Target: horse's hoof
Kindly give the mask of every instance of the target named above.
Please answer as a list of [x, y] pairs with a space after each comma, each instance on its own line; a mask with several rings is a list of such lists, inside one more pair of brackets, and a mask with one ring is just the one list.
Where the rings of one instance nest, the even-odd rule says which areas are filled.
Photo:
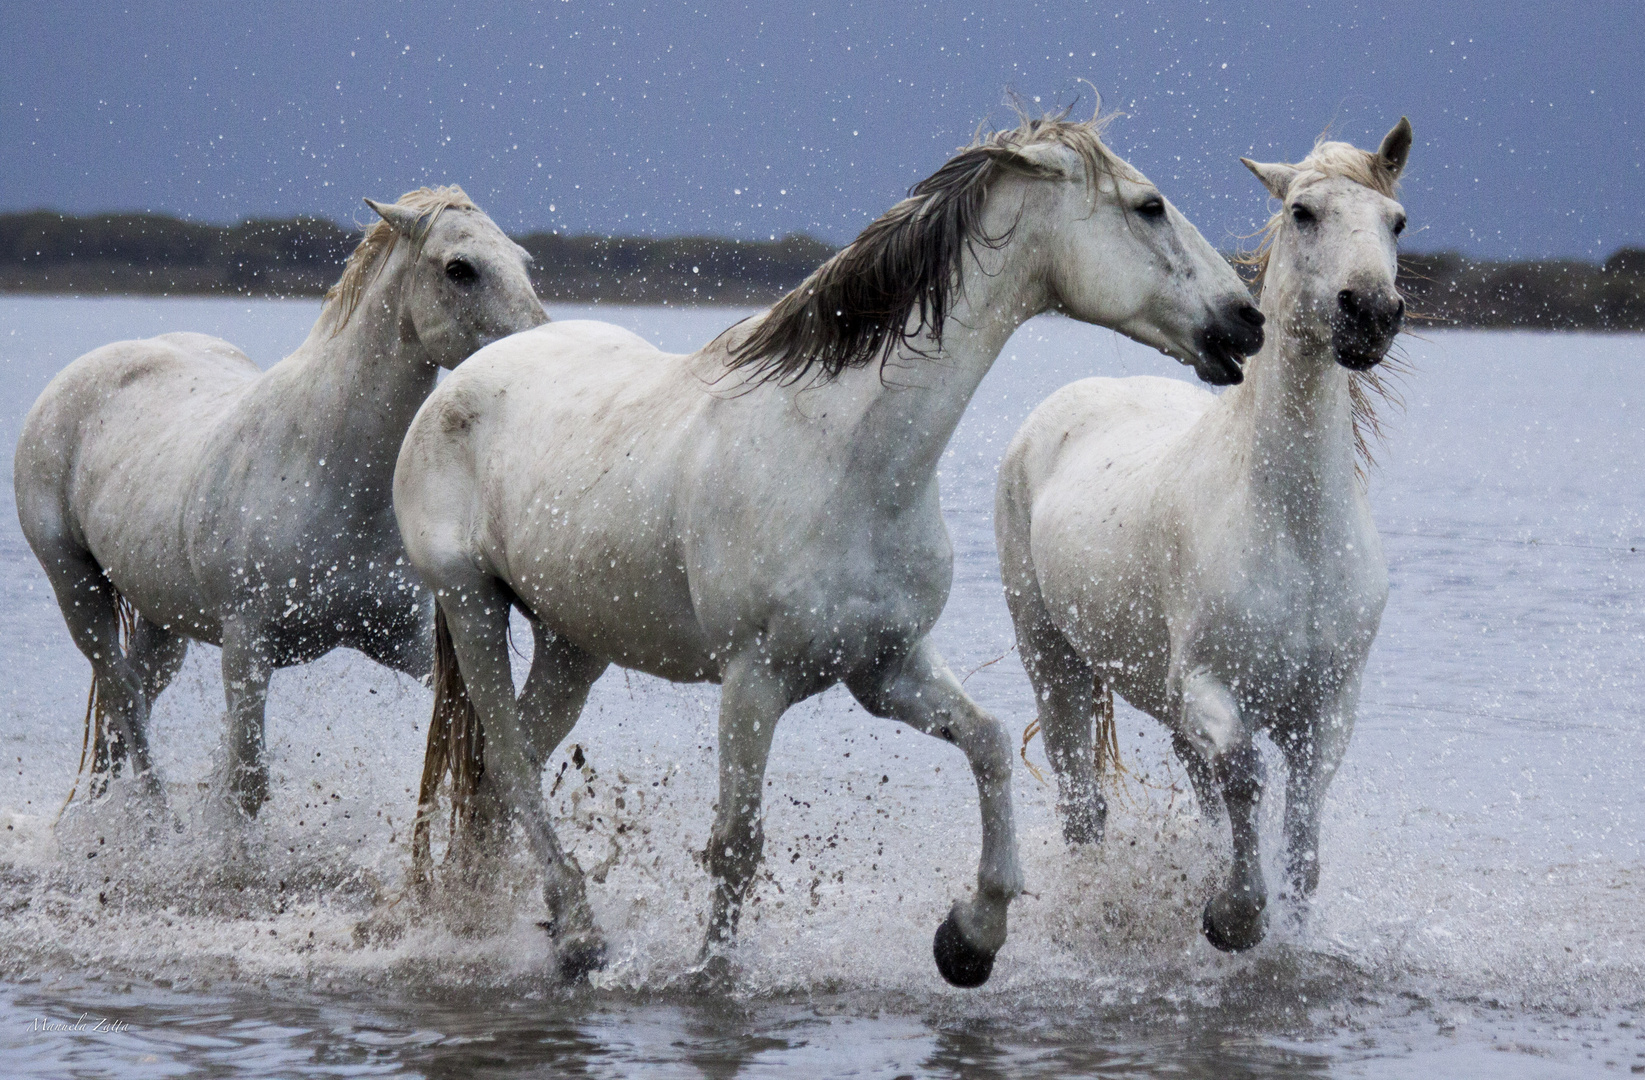
[[1064, 840], [1072, 846], [1099, 844], [1104, 840], [1106, 813], [1106, 805], [1099, 802], [1095, 805], [1083, 803], [1072, 804], [1065, 807], [1062, 814]]
[[268, 774], [266, 769], [248, 769], [237, 770], [232, 776], [228, 790], [228, 801], [248, 820], [254, 820], [268, 797]]
[[1221, 926], [1212, 913], [1216, 902], [1214, 898], [1206, 904], [1202, 920], [1202, 930], [1208, 941], [1219, 950], [1230, 953], [1248, 950], [1261, 942], [1266, 930], [1265, 911], [1257, 909], [1254, 916], [1237, 920], [1225, 920]]
[[597, 939], [563, 943], [557, 950], [557, 964], [560, 980], [568, 985], [585, 981], [590, 974], [605, 969], [607, 957], [607, 947], [603, 941]]
[[724, 951], [717, 950], [700, 955], [697, 965], [688, 972], [687, 984], [692, 991], [699, 994], [724, 994], [734, 987], [736, 980], [736, 969], [730, 957]]
[[961, 988], [975, 988], [985, 983], [990, 976], [996, 954], [978, 949], [966, 942], [954, 916], [951, 912], [937, 930], [932, 944], [935, 961], [941, 975], [949, 984]]

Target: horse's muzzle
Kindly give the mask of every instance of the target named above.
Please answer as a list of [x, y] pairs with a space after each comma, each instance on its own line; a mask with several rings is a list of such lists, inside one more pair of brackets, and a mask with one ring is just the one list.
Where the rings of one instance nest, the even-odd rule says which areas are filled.
[[1194, 365], [1196, 372], [1202, 380], [1213, 385], [1231, 385], [1243, 381], [1243, 359], [1261, 349], [1264, 339], [1263, 326], [1265, 318], [1255, 305], [1247, 301], [1237, 301], [1230, 304], [1199, 333], [1198, 359]]
[[1336, 359], [1344, 367], [1358, 371], [1368, 370], [1382, 360], [1402, 327], [1405, 306], [1403, 299], [1391, 291], [1370, 292], [1353, 289], [1342, 289], [1338, 294], [1337, 310], [1332, 319], [1332, 344]]

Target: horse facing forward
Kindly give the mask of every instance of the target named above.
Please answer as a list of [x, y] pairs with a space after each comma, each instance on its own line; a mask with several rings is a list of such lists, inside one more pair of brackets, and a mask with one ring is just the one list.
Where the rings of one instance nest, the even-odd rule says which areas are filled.
[[1266, 888], [1258, 858], [1256, 813], [1264, 779], [1254, 733], [1271, 732], [1287, 763], [1285, 830], [1288, 891], [1300, 901], [1313, 895], [1319, 876], [1318, 836], [1323, 797], [1350, 739], [1363, 669], [1388, 592], [1387, 571], [1356, 464], [1379, 364], [1401, 327], [1404, 305], [1395, 288], [1397, 243], [1406, 215], [1393, 196], [1411, 144], [1410, 124], [1402, 118], [1373, 155], [1341, 142], [1322, 142], [1299, 166], [1245, 162], [1284, 206], [1269, 225], [1262, 261], [1262, 306], [1270, 328], [1267, 345], [1248, 364], [1246, 381], [1217, 398], [1180, 382], [1150, 377], [1084, 380], [1064, 388], [1035, 410], [1008, 448], [997, 485], [996, 528], [1004, 583], [1022, 658], [1034, 686], [1066, 836], [1075, 843], [1101, 840], [1106, 809], [1093, 765], [1093, 706], [1114, 691], [1170, 728], [1203, 813], [1230, 818], [1234, 859], [1229, 882], [1206, 906], [1202, 926], [1210, 942], [1228, 951], [1254, 946], [1266, 932]]
[[220, 644], [228, 717], [224, 764], [228, 794], [250, 816], [267, 797], [267, 767], [262, 757], [265, 695], [271, 672], [347, 645], [394, 669], [421, 677], [430, 670], [430, 603], [406, 564], [391, 506], [391, 474], [403, 432], [438, 376], [489, 342], [547, 321], [526, 274], [528, 256], [456, 187], [410, 192], [395, 204], [368, 203], [381, 217], [355, 250], [308, 338], [293, 354], [264, 372], [227, 341], [182, 332], [104, 346], [74, 361], [51, 382], [25, 419], [15, 458], [15, 490], [22, 529], [51, 582], [71, 635], [93, 666], [93, 790], [101, 790], [129, 757], [142, 793], [161, 800], [164, 791], [149, 756], [146, 730], [151, 704], [179, 670], [190, 638]]
[[[776, 306], [688, 356], [667, 355], [629, 332], [598, 322], [554, 323], [484, 349], [430, 396], [409, 429], [395, 473], [394, 503], [410, 559], [438, 597], [440, 655], [456, 663], [439, 672], [420, 827], [445, 767], [471, 820], [520, 821], [545, 873], [545, 892], [561, 975], [572, 979], [603, 963], [604, 949], [577, 870], [560, 849], [541, 793], [540, 768], [575, 723], [593, 683], [611, 662], [673, 680], [721, 682], [719, 802], [705, 861], [716, 883], [703, 955], [706, 970], [723, 974], [741, 906], [762, 855], [762, 781], [777, 722], [791, 705], [842, 681], [867, 710], [955, 744], [967, 757], [978, 787], [984, 831], [975, 897], [956, 903], [933, 943], [940, 973], [957, 986], [983, 983], [1006, 936], [1007, 905], [1022, 889], [1010, 800], [1011, 748], [1003, 727], [967, 696], [928, 638], [952, 584], [952, 549], [939, 507], [937, 463], [974, 391], [1017, 326], [1048, 309], [1116, 329], [1192, 365], [1207, 380], [1238, 381], [1241, 357], [1260, 346], [1262, 321], [1239, 278], [1152, 184], [1101, 144], [1095, 124], [1049, 118], [991, 135], [959, 153]], [[529, 676], [518, 697], [510, 677], [508, 623], [512, 607], [531, 619], [535, 645]]]

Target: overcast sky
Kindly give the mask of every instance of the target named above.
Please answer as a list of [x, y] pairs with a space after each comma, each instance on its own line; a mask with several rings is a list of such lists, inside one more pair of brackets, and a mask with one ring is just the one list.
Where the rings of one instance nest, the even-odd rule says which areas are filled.
[[391, 198], [420, 183], [458, 182], [508, 230], [761, 237], [800, 231], [843, 242], [943, 161], [985, 118], [1004, 124], [1007, 87], [1044, 107], [1101, 89], [1105, 108], [1125, 111], [1107, 141], [1157, 182], [1213, 242], [1227, 247], [1267, 215], [1266, 198], [1236, 157], [1298, 160], [1323, 128], [1369, 147], [1404, 113], [1417, 133], [1404, 197], [1415, 229], [1407, 246], [1496, 256], [1603, 255], [1626, 243], [1645, 244], [1645, 2], [1200, 3], [1189, 0], [1096, 4], [1010, 0], [946, 4], [809, 2], [438, 4], [261, 3], [67, 4], [0, 0], [0, 209], [153, 210], [213, 221], [304, 212], [364, 221], [360, 197]]

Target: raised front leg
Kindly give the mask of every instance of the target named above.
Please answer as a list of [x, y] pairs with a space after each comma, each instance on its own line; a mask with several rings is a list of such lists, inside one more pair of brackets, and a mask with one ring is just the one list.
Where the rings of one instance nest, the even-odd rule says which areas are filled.
[[223, 779], [229, 801], [248, 817], [255, 817], [268, 796], [268, 770], [264, 754], [265, 740], [265, 704], [272, 667], [264, 634], [250, 619], [236, 615], [223, 620], [221, 667], [227, 705], [227, 724], [223, 747]]
[[1207, 670], [1198, 669], [1182, 681], [1182, 718], [1179, 733], [1207, 762], [1220, 790], [1232, 832], [1233, 858], [1228, 885], [1206, 904], [1202, 926], [1208, 941], [1223, 951], [1240, 951], [1260, 943], [1266, 931], [1266, 887], [1260, 865], [1257, 818], [1263, 784], [1262, 762], [1248, 726], [1241, 718], [1237, 704], [1228, 688]]
[[1173, 732], [1172, 741], [1173, 751], [1185, 768], [1201, 814], [1212, 824], [1220, 824], [1224, 816], [1223, 798], [1214, 774], [1208, 762], [1194, 746], [1179, 733]]
[[995, 956], [1006, 940], [1008, 904], [1023, 891], [1023, 877], [1018, 858], [1011, 798], [1011, 743], [1003, 726], [971, 700], [927, 639], [922, 639], [906, 656], [848, 682], [849, 688], [866, 709], [875, 715], [893, 718], [958, 746], [968, 758], [978, 789], [982, 815], [982, 849], [975, 896], [969, 901], [957, 901], [935, 935], [934, 952], [939, 971], [953, 986], [978, 987], [990, 976]]
[[[478, 796], [494, 802], [502, 812], [496, 826], [505, 830], [512, 819], [522, 823], [530, 848], [544, 869], [544, 898], [549, 914], [548, 931], [556, 943], [560, 975], [569, 982], [603, 966], [606, 947], [589, 908], [582, 873], [561, 849], [542, 794], [540, 768], [535, 764], [531, 740], [527, 737], [513, 686], [507, 644], [510, 602], [492, 578], [476, 576], [461, 587], [447, 587], [438, 596], [467, 693], [484, 731], [484, 771]], [[584, 685], [577, 698], [588, 693]]]

